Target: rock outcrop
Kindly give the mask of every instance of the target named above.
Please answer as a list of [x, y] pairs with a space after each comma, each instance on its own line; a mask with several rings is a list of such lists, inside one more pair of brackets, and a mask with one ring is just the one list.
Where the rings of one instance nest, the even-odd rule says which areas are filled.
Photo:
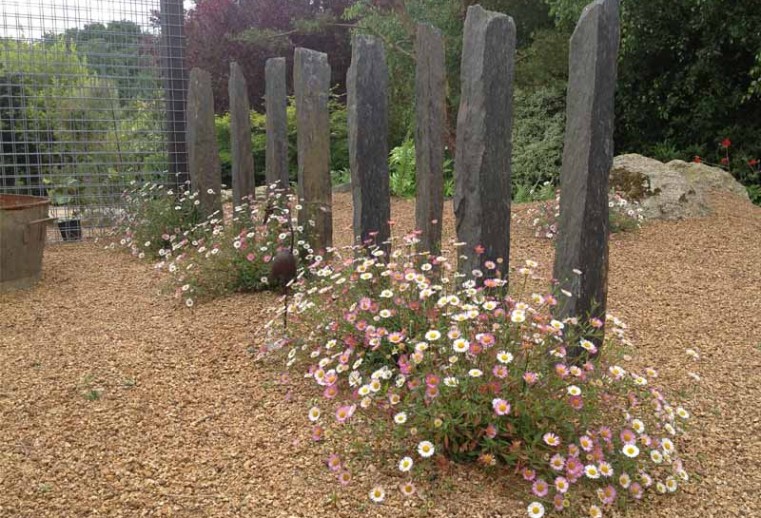
[[729, 172], [706, 165], [675, 160], [665, 164], [657, 160], [636, 154], [628, 154], [615, 157], [611, 171], [610, 182], [611, 188], [623, 193], [626, 198], [641, 203], [643, 217], [647, 220], [675, 220], [705, 216], [711, 212], [705, 196], [712, 191], [729, 192], [749, 200], [747, 192], [743, 186], [733, 178]]

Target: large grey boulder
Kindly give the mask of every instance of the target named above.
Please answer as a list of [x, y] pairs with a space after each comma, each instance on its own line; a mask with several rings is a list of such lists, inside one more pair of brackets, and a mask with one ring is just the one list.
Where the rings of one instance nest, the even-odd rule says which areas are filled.
[[636, 154], [626, 154], [614, 157], [610, 181], [613, 189], [624, 193], [626, 197], [640, 203], [643, 210], [642, 214], [645, 220], [676, 220], [704, 216], [710, 212], [702, 190], [698, 188], [681, 172], [657, 160]]
[[710, 191], [720, 191], [733, 193], [745, 199], [749, 200], [749, 196], [746, 188], [735, 179], [729, 172], [719, 168], [709, 166], [701, 163], [687, 162], [680, 160], [672, 160], [666, 164], [667, 167], [681, 172], [694, 187], [705, 192]]

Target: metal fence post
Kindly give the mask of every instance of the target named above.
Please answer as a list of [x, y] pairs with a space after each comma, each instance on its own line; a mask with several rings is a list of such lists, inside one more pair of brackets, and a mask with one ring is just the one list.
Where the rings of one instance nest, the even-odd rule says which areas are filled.
[[188, 78], [184, 60], [185, 43], [184, 30], [184, 12], [182, 0], [160, 0], [160, 15], [163, 51], [162, 56], [163, 75], [165, 88], [167, 139], [167, 147], [169, 158], [169, 172], [176, 185], [180, 186], [189, 180], [189, 174], [188, 157], [186, 143], [186, 123], [185, 108]]

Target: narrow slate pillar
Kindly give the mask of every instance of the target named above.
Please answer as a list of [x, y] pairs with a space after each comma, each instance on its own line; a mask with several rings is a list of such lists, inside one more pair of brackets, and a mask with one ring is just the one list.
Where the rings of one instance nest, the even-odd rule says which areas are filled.
[[420, 231], [418, 251], [438, 255], [441, 248], [441, 242], [444, 184], [443, 172], [446, 123], [446, 78], [444, 44], [441, 32], [427, 24], [418, 24], [414, 51], [417, 57], [416, 74], [416, 131], [415, 135], [416, 157], [416, 229]]
[[370, 36], [356, 34], [352, 39], [352, 58], [347, 77], [347, 107], [349, 148], [354, 217], [353, 222], [354, 236], [356, 244], [377, 245], [388, 252], [390, 235], [390, 200], [388, 154], [388, 74], [384, 49], [380, 40]]
[[455, 168], [455, 196], [454, 203], [458, 241], [464, 243], [461, 253], [467, 257], [458, 261], [459, 271], [469, 276], [474, 269], [483, 270], [485, 261], [495, 261], [499, 273], [506, 279], [509, 265], [511, 183], [511, 151], [513, 79], [516, 32], [512, 18], [503, 14], [487, 11], [477, 5], [468, 8], [464, 31], [461, 71], [461, 99], [458, 116]]
[[221, 169], [218, 151], [214, 115], [214, 105], [210, 74], [203, 70], [195, 68], [190, 71], [187, 107], [187, 142], [190, 178], [193, 190], [199, 191], [200, 208], [203, 214], [207, 216], [217, 211], [221, 211]]
[[304, 226], [308, 241], [317, 252], [324, 253], [332, 244], [332, 196], [329, 166], [330, 146], [329, 110], [328, 106], [331, 71], [326, 54], [303, 48], [297, 48], [295, 52], [294, 67], [294, 84], [296, 100], [297, 123], [298, 171], [298, 191], [303, 207], [299, 214], [300, 224]]
[[560, 218], [553, 275], [565, 293], [559, 294], [559, 302], [555, 312], [557, 318], [575, 316], [585, 319], [590, 316], [605, 320], [607, 288], [609, 221], [608, 208], [608, 180], [613, 158], [614, 94], [616, 80], [619, 37], [619, 8], [617, 0], [597, 0], [585, 8], [570, 40], [569, 80], [567, 98], [567, 119], [561, 174]]
[[231, 62], [229, 82], [230, 122], [232, 165], [232, 180], [233, 202], [235, 206], [240, 205], [243, 199], [255, 195], [254, 165], [251, 138], [250, 106], [246, 81], [239, 65], [235, 62]]
[[289, 187], [288, 155], [287, 124], [286, 59], [280, 57], [267, 59], [265, 67], [266, 151], [266, 182], [268, 186], [278, 182], [281, 187]]

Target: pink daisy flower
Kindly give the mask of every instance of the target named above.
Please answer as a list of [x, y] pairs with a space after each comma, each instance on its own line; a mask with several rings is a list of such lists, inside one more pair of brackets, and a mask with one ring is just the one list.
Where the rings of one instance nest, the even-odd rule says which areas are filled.
[[532, 491], [535, 495], [539, 497], [543, 497], [547, 494], [549, 489], [549, 485], [542, 479], [537, 479], [532, 486]]

